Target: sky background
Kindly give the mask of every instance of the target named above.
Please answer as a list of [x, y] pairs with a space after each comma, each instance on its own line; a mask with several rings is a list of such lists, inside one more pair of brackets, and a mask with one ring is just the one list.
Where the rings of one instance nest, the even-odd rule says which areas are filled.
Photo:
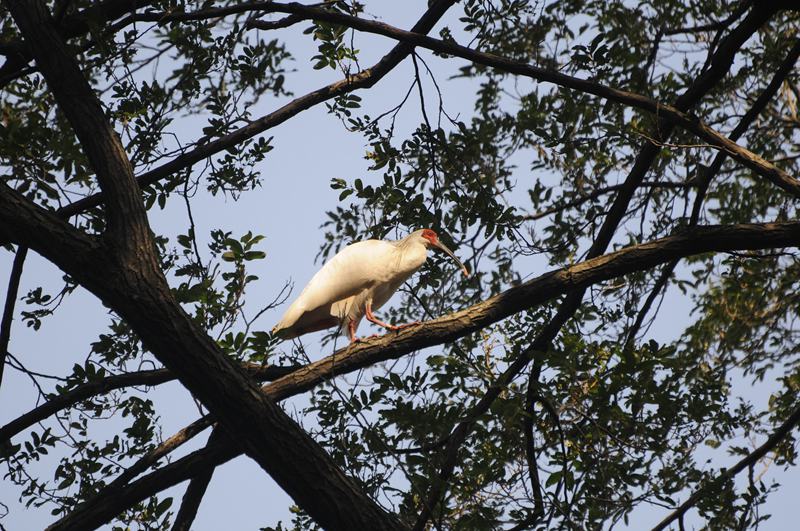
[[[274, 298], [287, 280], [295, 282], [294, 296], [320, 266], [314, 261], [324, 237], [320, 225], [326, 220], [325, 212], [338, 206], [338, 192], [329, 188], [331, 178], [362, 179], [365, 184], [383, 181], [380, 172], [367, 173], [366, 146], [361, 136], [348, 133], [322, 104], [265, 133], [273, 138], [275, 148], [259, 166], [263, 186], [235, 201], [201, 192], [192, 203], [198, 234], [202, 238], [218, 227], [239, 236], [250, 230], [267, 236], [259, 247], [267, 252], [267, 259], [249, 266], [261, 278], [249, 288], [248, 297], [250, 314]], [[37, 333], [15, 320], [10, 349], [30, 370], [59, 375], [69, 374], [74, 363], [82, 364], [89, 351], [89, 344], [106, 328], [110, 315], [94, 296], [79, 288], [54, 316], [47, 318]], [[240, 457], [217, 469], [193, 526], [195, 530], [253, 529], [289, 520], [289, 498], [248, 458]], [[297, 72], [287, 75], [287, 87], [296, 97], [341, 77], [337, 72], [311, 70], [309, 61], [317, 48], [300, 33], [308, 24], [301, 24], [275, 33], [294, 55]], [[165, 438], [195, 419], [198, 412], [188, 393], [176, 382], [156, 387], [148, 392], [161, 416]], [[467, 82], [446, 79], [463, 63], [459, 60], [442, 60], [422, 51], [443, 89], [449, 114], [469, 117], [474, 99], [473, 87]], [[414, 72], [408, 59], [371, 90], [358, 92], [367, 113], [373, 116], [396, 105], [403, 98]], [[762, 528], [769, 530], [790, 529], [794, 523], [794, 500], [800, 486], [796, 471], [783, 472], [772, 466], [764, 477], [779, 479], [785, 486], [772, 496], [763, 510], [774, 515]], [[38, 398], [26, 376], [7, 366], [0, 391], [0, 425], [31, 409]], [[48, 508], [26, 510], [18, 503], [19, 489], [5, 480], [0, 483], [0, 499], [11, 511], [0, 523], [8, 530], [41, 529], [53, 521]], [[662, 342], [677, 337], [689, 319], [689, 302], [673, 289], [668, 295], [649, 335]], [[369, 2], [368, 13], [398, 27], [409, 28], [426, 8], [426, 1]], [[34, 253], [29, 253], [19, 294], [41, 285], [49, 293], [60, 289], [61, 272]], [[187, 223], [183, 203], [176, 196], [163, 211], [151, 210], [151, 222], [155, 232], [173, 236], [186, 231]], [[384, 38], [360, 35], [356, 46], [362, 50], [361, 65], [370, 65], [395, 44]], [[755, 386], [748, 381], [734, 381], [734, 389], [763, 409], [774, 381]], [[419, 105], [416, 93], [398, 120], [399, 137], [420, 123]], [[648, 527], [668, 514], [664, 509], [643, 507], [635, 512], [630, 528]], [[204, 121], [203, 116], [183, 119], [176, 131], [186, 142], [194, 138]], [[265, 97], [250, 110], [253, 118], [268, 113], [290, 99]], [[517, 170], [519, 204], [523, 206], [531, 177], [524, 160]], [[262, 315], [255, 328], [269, 330], [278, 320], [290, 301]], [[14, 255], [3, 250], [0, 256], [0, 285], [5, 286]], [[542, 261], [534, 259], [519, 264], [522, 277], [540, 275]], [[714, 466], [727, 466], [736, 461], [719, 450], [707, 450]], [[30, 471], [51, 478], [56, 459], [50, 459]], [[96, 437], [111, 436], [121, 424], [107, 421], [96, 433]], [[161, 493], [176, 497], [172, 510], [177, 510], [185, 484]], [[457, 27], [458, 5], [444, 18], [446, 23]], [[190, 443], [181, 454], [204, 445], [207, 434]], [[312, 353], [319, 335], [304, 342]], [[427, 89], [428, 105], [435, 105], [435, 92]], [[319, 349], [315, 359], [328, 354], [331, 346]], [[372, 333], [363, 322], [360, 334]], [[290, 413], [294, 405], [285, 404]]]

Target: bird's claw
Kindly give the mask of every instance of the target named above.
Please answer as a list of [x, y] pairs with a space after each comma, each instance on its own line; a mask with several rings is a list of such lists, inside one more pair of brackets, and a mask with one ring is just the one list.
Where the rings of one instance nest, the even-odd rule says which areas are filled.
[[374, 335], [358, 338], [360, 337], [356, 337], [351, 340], [351, 344], [357, 343], [372, 339], [380, 336], [380, 334], [372, 334]]

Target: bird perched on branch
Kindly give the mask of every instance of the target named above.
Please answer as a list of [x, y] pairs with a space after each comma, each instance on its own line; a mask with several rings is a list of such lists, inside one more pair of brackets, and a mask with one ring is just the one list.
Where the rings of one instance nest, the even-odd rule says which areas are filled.
[[272, 331], [284, 339], [289, 339], [308, 333], [338, 326], [341, 332], [346, 329], [351, 342], [357, 341], [355, 334], [362, 317], [389, 330], [398, 330], [415, 323], [397, 326], [380, 321], [373, 313], [389, 300], [402, 283], [425, 263], [428, 249], [442, 251], [455, 261], [465, 275], [469, 275], [468, 270], [448, 248], [440, 241], [436, 232], [429, 229], [421, 229], [398, 241], [368, 240], [354, 243], [342, 249], [317, 272]]

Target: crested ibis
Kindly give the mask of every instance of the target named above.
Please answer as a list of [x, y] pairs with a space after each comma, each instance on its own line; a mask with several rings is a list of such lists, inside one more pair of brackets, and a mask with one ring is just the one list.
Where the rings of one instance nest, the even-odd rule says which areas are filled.
[[465, 275], [469, 275], [468, 270], [451, 251], [440, 241], [436, 232], [428, 228], [413, 232], [399, 241], [369, 240], [356, 242], [343, 248], [315, 274], [272, 331], [283, 339], [290, 339], [308, 333], [338, 326], [341, 332], [346, 328], [351, 343], [357, 341], [355, 333], [362, 318], [390, 330], [398, 330], [413, 323], [397, 326], [380, 321], [373, 312], [386, 303], [403, 282], [426, 262], [428, 248], [442, 251], [455, 261]]

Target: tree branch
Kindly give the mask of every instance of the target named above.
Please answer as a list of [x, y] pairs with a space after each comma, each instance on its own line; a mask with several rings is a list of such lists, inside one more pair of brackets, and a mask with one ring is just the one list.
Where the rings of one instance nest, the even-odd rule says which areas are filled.
[[[55, 396], [0, 428], [0, 446], [22, 431], [58, 412], [73, 406], [96, 395], [105, 394], [117, 389], [136, 386], [154, 386], [177, 379], [175, 375], [167, 369], [156, 369], [106, 377], [96, 381], [92, 381], [78, 386]], [[290, 373], [299, 367], [262, 366], [255, 363], [243, 363], [242, 368], [256, 381], [273, 380]]]
[[90, 267], [95, 257], [100, 261], [104, 261], [102, 249], [99, 241], [66, 223], [53, 211], [41, 207], [28, 200], [4, 183], [0, 182], [0, 242], [11, 242], [33, 249], [47, 259], [56, 264], [67, 264], [71, 267], [77, 269]]
[[27, 247], [20, 245], [17, 249], [10, 274], [2, 318], [0, 322], [0, 384], [1, 384], [10, 340], [11, 328], [14, 316], [14, 311], [21, 277], [27, 253]]
[[532, 527], [543, 517], [545, 512], [541, 485], [538, 468], [536, 444], [534, 430], [535, 417], [536, 413], [534, 405], [540, 398], [538, 389], [541, 366], [540, 360], [538, 359], [534, 362], [535, 366], [531, 374], [526, 392], [525, 407], [522, 424], [526, 462], [529, 472], [531, 489], [534, 502], [534, 508], [526, 527]]

